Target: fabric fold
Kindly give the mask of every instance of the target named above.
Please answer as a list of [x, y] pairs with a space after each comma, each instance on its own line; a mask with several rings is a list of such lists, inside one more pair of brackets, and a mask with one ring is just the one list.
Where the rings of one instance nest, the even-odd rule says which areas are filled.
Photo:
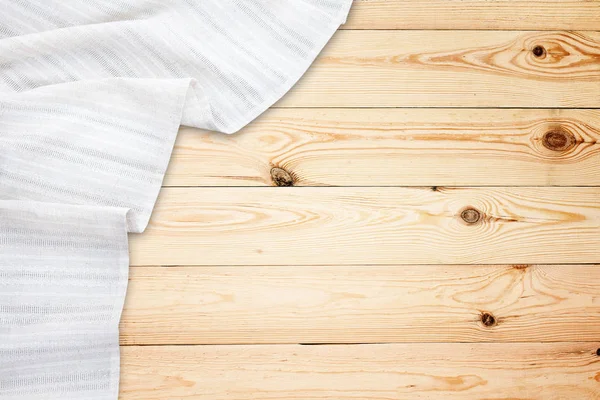
[[141, 232], [145, 229], [161, 186], [180, 124], [183, 107], [191, 79], [159, 80], [119, 78], [94, 81], [79, 81], [39, 88], [9, 96], [0, 96], [0, 198], [39, 201], [53, 203], [106, 206], [130, 209], [128, 216], [128, 228], [130, 232]]
[[282, 97], [306, 71], [340, 25], [345, 21], [352, 0], [43, 0], [0, 0], [0, 151], [0, 399], [79, 399], [106, 400], [118, 397], [119, 356], [118, 325], [127, 286], [127, 232], [143, 232], [148, 223], [166, 171], [180, 124], [226, 133], [235, 133]]

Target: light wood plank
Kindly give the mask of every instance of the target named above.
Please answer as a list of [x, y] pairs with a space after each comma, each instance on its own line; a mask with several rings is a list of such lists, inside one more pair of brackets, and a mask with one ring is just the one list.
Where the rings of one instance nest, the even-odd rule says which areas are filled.
[[[550, 107], [600, 107], [600, 32], [519, 32], [497, 31], [339, 31], [302, 80], [276, 106], [283, 107]], [[543, 46], [537, 58], [533, 51], [537, 46]]]
[[146, 234], [131, 236], [131, 265], [252, 265], [427, 264], [600, 263], [600, 188], [437, 188], [406, 188], [298, 187], [228, 188], [167, 188], [163, 190]]
[[593, 400], [600, 398], [600, 358], [595, 354], [598, 344], [554, 343], [550, 344], [417, 344], [330, 346], [198, 346], [126, 347], [122, 349], [122, 365], [121, 400], [170, 400], [174, 399], [215, 400], [292, 400], [334, 399], [339, 400], [373, 399], [382, 400], [403, 399], [460, 400], [483, 399], [562, 400], [566, 399]]
[[600, 2], [592, 0], [427, 0], [355, 0], [347, 23], [342, 29], [464, 29], [534, 30], [597, 30], [600, 19]]
[[597, 341], [600, 330], [600, 265], [515, 265], [511, 266], [412, 266], [222, 267], [139, 267], [131, 269], [129, 290], [121, 325], [121, 344], [221, 344], [268, 343], [378, 343], [401, 342], [486, 342]]
[[[260, 186], [291, 183], [296, 186], [331, 185], [350, 186], [544, 186], [600, 186], [600, 110], [542, 109], [538, 110], [486, 109], [272, 109], [237, 135], [227, 136], [184, 127], [179, 134], [165, 181], [165, 186]], [[290, 176], [290, 180], [281, 182], [271, 172], [274, 167], [283, 168]]]

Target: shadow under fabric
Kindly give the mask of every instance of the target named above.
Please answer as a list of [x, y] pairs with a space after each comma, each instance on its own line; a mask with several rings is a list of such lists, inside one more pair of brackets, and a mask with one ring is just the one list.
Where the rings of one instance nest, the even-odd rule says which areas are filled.
[[180, 124], [228, 133], [239, 130], [285, 94], [302, 75], [347, 16], [352, 0], [85, 0], [0, 0], [0, 210], [0, 398], [4, 400], [62, 399], [113, 400], [118, 398], [119, 368], [118, 325], [124, 301], [128, 276], [127, 232], [142, 232], [148, 224]]

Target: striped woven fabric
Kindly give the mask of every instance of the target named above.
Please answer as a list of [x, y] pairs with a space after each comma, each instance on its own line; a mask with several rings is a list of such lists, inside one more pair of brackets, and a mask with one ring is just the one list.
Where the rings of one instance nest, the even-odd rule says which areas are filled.
[[301, 76], [347, 16], [352, 0], [0, 0], [0, 247], [0, 398], [4, 400], [62, 399], [113, 400], [118, 397], [119, 356], [118, 326], [127, 284], [127, 232], [142, 232], [148, 223], [180, 124], [228, 133], [238, 131], [286, 93]]

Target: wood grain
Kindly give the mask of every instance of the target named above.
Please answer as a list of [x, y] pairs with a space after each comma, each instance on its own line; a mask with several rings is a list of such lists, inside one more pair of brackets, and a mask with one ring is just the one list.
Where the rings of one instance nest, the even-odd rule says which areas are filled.
[[600, 2], [591, 0], [481, 0], [355, 0], [347, 23], [341, 29], [462, 29], [471, 30], [475, 29], [524, 30], [597, 30], [600, 19]]
[[[542, 107], [600, 107], [600, 32], [519, 32], [497, 31], [340, 31], [304, 77], [287, 96], [277, 103], [278, 107]], [[537, 57], [533, 51], [538, 45], [540, 50]]]
[[248, 400], [252, 399], [291, 400], [335, 399], [340, 400], [373, 399], [445, 399], [456, 400], [460, 399], [595, 400], [600, 398], [600, 358], [595, 354], [598, 344], [584, 343], [520, 344], [422, 344], [311, 346], [284, 345], [280, 346], [196, 346], [126, 347], [122, 349], [122, 365], [121, 400], [166, 400], [179, 399], [210, 400]]
[[600, 324], [600, 265], [510, 265], [506, 266], [420, 266], [210, 267], [138, 267], [131, 270], [129, 290], [121, 325], [121, 344], [168, 344], [336, 343], [445, 342], [488, 342], [597, 341]]
[[131, 265], [266, 265], [407, 264], [515, 264], [600, 263], [600, 188], [406, 188], [296, 187], [228, 188], [167, 188], [163, 190], [146, 233], [142, 235], [131, 235]]
[[226, 136], [185, 128], [180, 133], [161, 197], [145, 235], [132, 235], [130, 287], [121, 325], [122, 359], [121, 400], [317, 400], [401, 399], [462, 400], [595, 400], [600, 398], [600, 274], [600, 160], [598, 150], [600, 131], [600, 1], [590, 0], [356, 0], [349, 19], [300, 82], [274, 108], [238, 135]]
[[[600, 110], [541, 109], [537, 110], [487, 109], [272, 109], [237, 135], [227, 136], [185, 127], [180, 131], [164, 186], [271, 186], [277, 184], [271, 172], [274, 167], [283, 168], [291, 177], [289, 184], [297, 186], [333, 185], [346, 186], [560, 186], [600, 186]], [[554, 133], [573, 143], [562, 147], [550, 144], [547, 139]]]

